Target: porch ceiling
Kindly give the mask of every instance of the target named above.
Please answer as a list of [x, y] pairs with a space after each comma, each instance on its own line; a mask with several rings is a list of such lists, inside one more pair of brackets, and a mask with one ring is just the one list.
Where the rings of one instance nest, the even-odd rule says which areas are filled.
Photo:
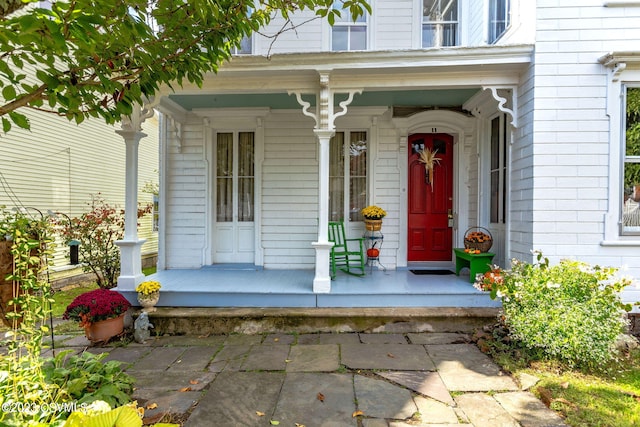
[[335, 103], [345, 99], [339, 95], [355, 90], [363, 90], [362, 94], [356, 96], [351, 106], [393, 106], [449, 108], [461, 106], [484, 86], [518, 85], [521, 72], [531, 63], [532, 45], [469, 47], [423, 50], [356, 52], [328, 52], [281, 54], [265, 57], [252, 55], [235, 57], [219, 69], [218, 73], [208, 76], [201, 87], [187, 85], [173, 92], [164, 92], [166, 103], [184, 112], [199, 109], [243, 107], [266, 107], [274, 109], [300, 109], [299, 104], [289, 92], [302, 93], [305, 100], [314, 104], [319, 85], [319, 73], [329, 73], [329, 87], [336, 95]]
[[[356, 96], [350, 107], [379, 106], [390, 106], [440, 107], [444, 108], [461, 106], [477, 92], [480, 88], [466, 88], [460, 89], [377, 91], [368, 91]], [[183, 95], [170, 95], [169, 99], [185, 110], [190, 111], [196, 109], [249, 107], [268, 107], [272, 109], [299, 109], [299, 105], [294, 96], [283, 93], [271, 93], [269, 94], [205, 94]], [[336, 95], [335, 100], [336, 104], [345, 98]], [[313, 96], [306, 99], [314, 105], [316, 100]]]

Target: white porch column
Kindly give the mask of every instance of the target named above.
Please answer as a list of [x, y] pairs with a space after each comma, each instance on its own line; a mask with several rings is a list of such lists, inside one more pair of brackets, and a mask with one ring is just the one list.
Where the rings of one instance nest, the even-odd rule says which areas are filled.
[[329, 179], [330, 139], [335, 134], [335, 130], [322, 130], [316, 129], [314, 132], [318, 139], [319, 159], [319, 186], [318, 237], [317, 241], [312, 244], [316, 251], [315, 275], [313, 283], [313, 289], [314, 293], [329, 293], [331, 289], [330, 264], [330, 253], [333, 243], [328, 241], [329, 203]]
[[310, 111], [311, 104], [303, 100], [300, 92], [293, 91], [288, 93], [295, 94], [298, 102], [302, 107], [303, 114], [314, 119], [316, 123], [314, 133], [318, 139], [319, 159], [319, 172], [318, 237], [317, 241], [311, 243], [316, 252], [315, 275], [313, 283], [313, 293], [329, 293], [331, 289], [330, 262], [330, 251], [333, 245], [328, 239], [329, 205], [329, 195], [330, 139], [335, 133], [334, 122], [336, 118], [346, 114], [348, 105], [352, 102], [355, 94], [362, 93], [362, 89], [353, 89], [344, 91], [349, 94], [347, 99], [339, 103], [340, 108], [339, 112], [334, 112], [334, 92], [330, 89], [329, 80], [329, 71], [319, 71], [319, 90], [316, 95], [317, 103], [315, 113]]
[[141, 248], [145, 240], [139, 240], [137, 232], [137, 222], [138, 202], [137, 198], [138, 188], [138, 149], [140, 139], [147, 136], [142, 130], [142, 124], [145, 119], [153, 116], [153, 109], [146, 109], [135, 105], [131, 116], [122, 118], [122, 129], [115, 132], [123, 137], [126, 147], [125, 210], [125, 225], [124, 238], [116, 243], [120, 248], [121, 256], [121, 270], [118, 279], [118, 289], [122, 291], [134, 291], [137, 284], [141, 282], [144, 277], [141, 266]]

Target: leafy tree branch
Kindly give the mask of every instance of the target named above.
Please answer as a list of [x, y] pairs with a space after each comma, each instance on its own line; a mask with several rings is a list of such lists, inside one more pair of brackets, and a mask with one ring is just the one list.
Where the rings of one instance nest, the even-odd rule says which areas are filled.
[[[51, 2], [51, 9], [37, 8], [35, 0], [0, 1], [0, 115], [4, 132], [8, 132], [14, 125], [28, 129], [31, 125], [21, 109], [27, 108], [54, 113], [79, 123], [90, 117], [101, 117], [108, 123], [119, 121], [122, 115], [130, 115], [133, 107], [151, 98], [163, 87], [173, 88], [186, 82], [201, 85], [206, 74], [217, 72], [219, 66], [230, 59], [234, 48], [239, 47], [243, 38], [257, 32], [278, 16], [285, 19], [287, 31], [298, 27], [291, 22], [292, 14], [304, 10], [313, 10], [316, 16], [327, 19], [331, 25], [342, 12], [355, 18], [371, 10], [366, 0], [191, 0], [83, 0]], [[333, 8], [336, 2], [344, 9]], [[284, 25], [275, 36], [285, 30]]]

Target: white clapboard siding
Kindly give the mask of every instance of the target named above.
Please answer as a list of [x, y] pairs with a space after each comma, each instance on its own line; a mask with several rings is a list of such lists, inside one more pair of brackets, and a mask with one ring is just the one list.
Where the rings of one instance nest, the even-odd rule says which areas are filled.
[[[124, 208], [125, 196], [125, 143], [121, 136], [114, 132], [120, 128], [119, 124], [112, 126], [106, 124], [100, 119], [88, 119], [79, 125], [52, 114], [23, 111], [30, 117], [31, 131], [25, 131], [16, 127], [3, 137], [0, 146], [0, 204], [12, 208], [18, 206], [27, 207], [30, 213], [35, 214], [37, 208], [46, 215], [48, 211], [61, 212], [73, 218], [88, 210], [92, 195], [100, 194], [109, 204]], [[148, 135], [140, 142], [140, 189], [146, 181], [158, 183], [158, 129], [157, 118], [150, 118], [144, 124], [144, 132]], [[144, 254], [157, 252], [157, 233], [152, 231], [152, 220], [150, 215], [141, 220], [139, 234], [146, 242], [142, 249]], [[68, 264], [68, 249], [62, 241], [58, 241], [54, 261], [55, 269]], [[139, 191], [139, 202], [152, 202], [152, 196]]]
[[418, 27], [418, 23], [421, 22], [421, 18], [414, 15], [414, 7], [415, 1], [411, 0], [402, 0], [386, 1], [384, 0], [375, 2], [374, 7], [374, 19], [370, 22], [374, 23], [369, 28], [375, 38], [375, 50], [382, 50], [407, 49], [420, 46], [413, 46], [413, 38], [414, 29]]
[[183, 126], [182, 142], [179, 149], [174, 137], [170, 138], [168, 150], [167, 188], [166, 192], [167, 196], [165, 213], [166, 235], [165, 247], [166, 251], [167, 268], [194, 268], [202, 266], [203, 254], [203, 249], [205, 245], [205, 225], [207, 173], [203, 142], [203, 128], [201, 120], [191, 116], [192, 120]]
[[588, 262], [640, 265], [640, 254], [631, 257], [627, 250], [624, 256], [610, 256], [611, 251], [599, 245], [603, 238], [604, 218], [609, 203], [618, 203], [617, 199], [608, 201], [609, 147], [609, 127], [616, 126], [607, 115], [607, 70], [598, 63], [598, 58], [610, 51], [637, 50], [637, 42], [640, 38], [640, 7], [603, 7], [603, 1], [590, 0], [578, 3], [537, 2], [537, 27], [534, 78], [533, 148], [531, 166], [535, 172], [520, 179], [532, 181], [532, 192], [527, 195], [533, 202], [530, 224], [533, 238], [532, 247], [541, 250], [552, 259], [570, 254]]

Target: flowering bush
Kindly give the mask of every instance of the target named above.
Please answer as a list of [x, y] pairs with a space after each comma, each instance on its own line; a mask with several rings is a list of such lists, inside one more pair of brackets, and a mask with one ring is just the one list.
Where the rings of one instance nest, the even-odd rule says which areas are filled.
[[158, 291], [162, 288], [161, 287], [160, 283], [156, 281], [145, 281], [141, 283], [135, 289], [137, 293], [145, 295], [149, 295], [153, 293], [160, 292]]
[[[108, 289], [116, 286], [118, 276], [120, 272], [120, 251], [115, 242], [124, 238], [124, 210], [110, 205], [98, 194], [94, 196], [88, 205], [90, 210], [77, 217], [72, 217], [70, 221], [58, 219], [54, 220], [59, 232], [66, 241], [75, 240], [80, 241], [79, 250], [79, 255], [84, 271], [94, 273], [98, 287]], [[144, 214], [151, 212], [152, 207], [150, 204], [138, 210], [137, 217], [141, 218]]]
[[361, 213], [364, 218], [368, 219], [379, 220], [385, 217], [387, 214], [385, 210], [377, 206], [373, 205], [361, 209]]
[[477, 275], [474, 287], [489, 292], [492, 299], [501, 298], [503, 309], [502, 318], [511, 336], [530, 349], [540, 350], [548, 357], [563, 361], [571, 366], [596, 367], [616, 357], [615, 344], [617, 337], [626, 330], [628, 320], [625, 314], [632, 308], [622, 303], [619, 294], [622, 289], [631, 283], [629, 279], [617, 277], [617, 268], [594, 266], [579, 261], [565, 260], [554, 266], [549, 266], [549, 260], [539, 252], [534, 252], [537, 256], [537, 262], [531, 264], [517, 260], [512, 260], [512, 268], [508, 271], [494, 265], [487, 273]]
[[67, 307], [63, 317], [65, 319], [70, 319], [80, 322], [80, 326], [83, 327], [99, 321], [118, 317], [125, 312], [130, 307], [130, 303], [118, 292], [106, 289], [97, 289], [77, 296]]

